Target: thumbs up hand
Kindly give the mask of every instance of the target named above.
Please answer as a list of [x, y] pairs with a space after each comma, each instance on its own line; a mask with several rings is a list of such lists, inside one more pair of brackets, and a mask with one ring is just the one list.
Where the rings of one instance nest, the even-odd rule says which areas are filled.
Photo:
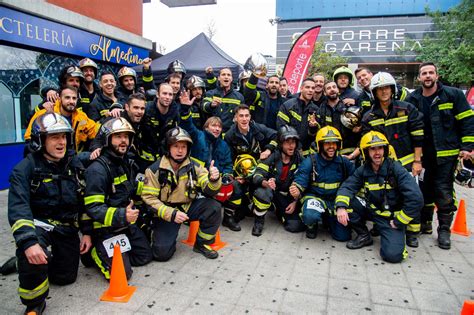
[[219, 179], [220, 175], [219, 170], [214, 165], [214, 160], [212, 160], [209, 167], [209, 177], [210, 181], [217, 181]]

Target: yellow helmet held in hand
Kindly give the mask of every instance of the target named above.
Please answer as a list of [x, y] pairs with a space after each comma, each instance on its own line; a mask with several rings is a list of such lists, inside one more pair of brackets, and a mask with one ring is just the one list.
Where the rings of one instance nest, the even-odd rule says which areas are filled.
[[248, 178], [252, 176], [255, 172], [257, 164], [257, 163], [254, 157], [248, 154], [244, 154], [237, 156], [237, 157], [234, 164], [234, 170], [238, 176], [244, 178]]
[[338, 143], [338, 150], [340, 150], [342, 146], [342, 137], [339, 131], [335, 128], [331, 126], [325, 126], [318, 131], [316, 135], [316, 143], [318, 152], [322, 151], [322, 145], [320, 145], [320, 142], [334, 142]]

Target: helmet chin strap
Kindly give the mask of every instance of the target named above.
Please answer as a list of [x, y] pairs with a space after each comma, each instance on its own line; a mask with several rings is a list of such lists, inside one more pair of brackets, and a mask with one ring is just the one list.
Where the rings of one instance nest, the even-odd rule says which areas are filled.
[[180, 159], [176, 159], [174, 158], [170, 155], [169, 154], [170, 159], [176, 163], [179, 164], [183, 163], [185, 161], [186, 157]]

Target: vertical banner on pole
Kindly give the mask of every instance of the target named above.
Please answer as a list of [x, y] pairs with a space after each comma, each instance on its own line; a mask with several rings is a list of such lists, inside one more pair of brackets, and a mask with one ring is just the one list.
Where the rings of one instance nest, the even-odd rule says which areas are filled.
[[298, 92], [303, 80], [306, 76], [308, 71], [308, 68], [313, 51], [315, 43], [320, 32], [321, 26], [315, 26], [305, 31], [296, 41], [293, 45], [289, 53], [283, 72], [283, 76], [287, 79], [289, 91], [293, 94]]

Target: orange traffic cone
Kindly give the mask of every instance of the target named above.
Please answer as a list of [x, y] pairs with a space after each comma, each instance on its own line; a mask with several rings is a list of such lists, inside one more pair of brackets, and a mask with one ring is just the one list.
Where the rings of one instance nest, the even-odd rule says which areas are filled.
[[128, 286], [123, 260], [120, 247], [117, 243], [114, 247], [114, 252], [113, 256], [110, 283], [108, 290], [106, 290], [100, 299], [101, 301], [118, 302], [128, 302], [131, 297], [137, 288], [133, 286]]
[[474, 313], [474, 301], [472, 300], [465, 300], [461, 311], [460, 315], [473, 315]]
[[470, 232], [467, 226], [465, 203], [464, 199], [461, 199], [454, 223], [453, 228], [452, 226], [451, 232], [457, 234], [465, 236], [469, 236]]
[[215, 241], [214, 243], [210, 245], [212, 249], [217, 251], [222, 248], [226, 246], [227, 244], [226, 242], [222, 242], [220, 236], [220, 231], [218, 230], [215, 237]]
[[181, 240], [181, 242], [189, 246], [194, 246], [195, 240], [196, 242], [196, 237], [199, 227], [199, 221], [191, 221], [189, 227], [188, 237], [187, 240]]

